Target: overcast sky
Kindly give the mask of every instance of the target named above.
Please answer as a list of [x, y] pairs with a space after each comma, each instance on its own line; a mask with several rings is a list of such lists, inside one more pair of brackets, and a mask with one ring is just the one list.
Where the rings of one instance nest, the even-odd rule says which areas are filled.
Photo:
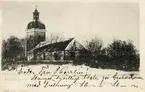
[[47, 32], [47, 37], [51, 33], [56, 33], [64, 35], [66, 37], [76, 37], [77, 40], [83, 41], [95, 36], [97, 36], [101, 38], [102, 39], [105, 46], [109, 43], [111, 43], [114, 38], [125, 40], [129, 39], [133, 40], [133, 44], [138, 48], [139, 48], [139, 8], [138, 3], [97, 3], [99, 2], [94, 3], [72, 2], [40, 2], [42, 3], [34, 2], [25, 3], [19, 2], [13, 2], [7, 3], [9, 2], [5, 3], [2, 3], [0, 7], [2, 11], [2, 24], [1, 28], [2, 38], [6, 39], [7, 38], [12, 35], [14, 35], [20, 38], [22, 38], [26, 36], [26, 28], [28, 23], [33, 20], [32, 13], [34, 10], [36, 5], [38, 6], [38, 10], [40, 13], [40, 20], [45, 24]]

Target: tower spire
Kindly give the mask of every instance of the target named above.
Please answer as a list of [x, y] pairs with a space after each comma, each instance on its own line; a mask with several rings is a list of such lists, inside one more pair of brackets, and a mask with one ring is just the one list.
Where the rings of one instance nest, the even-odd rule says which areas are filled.
[[37, 9], [37, 5], [36, 4], [35, 9], [33, 13], [33, 20], [37, 21], [38, 19], [39, 21], [39, 13]]

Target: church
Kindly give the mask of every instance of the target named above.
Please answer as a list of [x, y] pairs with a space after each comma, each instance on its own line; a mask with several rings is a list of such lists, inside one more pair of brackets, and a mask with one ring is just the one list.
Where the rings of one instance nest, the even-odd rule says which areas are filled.
[[84, 46], [77, 41], [76, 42], [75, 38], [70, 38], [63, 41], [58, 42], [50, 43], [46, 40], [46, 32], [47, 32], [45, 24], [42, 23], [39, 18], [39, 13], [40, 13], [36, 8], [33, 13], [33, 19], [32, 21], [28, 23], [26, 31], [26, 53], [27, 61], [44, 61], [48, 62], [65, 61], [71, 61], [82, 58], [83, 59], [87, 59], [91, 54], [92, 53], [86, 50]]

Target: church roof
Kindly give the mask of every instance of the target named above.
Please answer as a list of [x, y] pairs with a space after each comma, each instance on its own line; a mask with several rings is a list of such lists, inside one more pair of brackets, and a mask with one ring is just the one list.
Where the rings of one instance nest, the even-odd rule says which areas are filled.
[[28, 23], [27, 28], [28, 29], [36, 28], [41, 29], [45, 29], [45, 26], [42, 22], [38, 21], [32, 21]]
[[65, 50], [65, 49], [68, 45], [74, 38], [69, 38], [71, 39], [59, 42], [49, 44], [45, 42], [40, 42], [34, 49], [29, 52], [31, 52], [35, 50], [39, 50], [44, 49], [48, 51], [60, 51]]

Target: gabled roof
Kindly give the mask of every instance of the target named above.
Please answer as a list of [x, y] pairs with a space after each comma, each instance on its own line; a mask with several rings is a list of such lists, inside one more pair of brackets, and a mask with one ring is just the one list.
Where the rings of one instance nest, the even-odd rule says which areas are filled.
[[70, 42], [68, 46], [67, 46], [65, 50], [85, 50], [86, 49], [82, 44], [75, 40], [74, 40]]
[[33, 52], [35, 50], [46, 49], [48, 51], [60, 51], [65, 50], [65, 49], [68, 45], [74, 38], [69, 38], [71, 39], [59, 42], [49, 44], [46, 42], [40, 42], [35, 48], [30, 51], [31, 52]]

